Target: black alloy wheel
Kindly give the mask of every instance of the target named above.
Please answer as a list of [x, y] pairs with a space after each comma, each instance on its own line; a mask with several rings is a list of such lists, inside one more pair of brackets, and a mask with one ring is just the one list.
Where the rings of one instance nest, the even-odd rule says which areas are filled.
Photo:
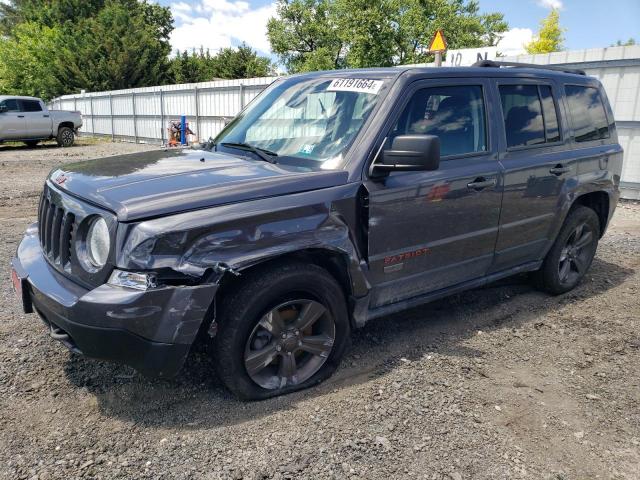
[[583, 276], [591, 261], [592, 257], [591, 246], [595, 234], [586, 222], [580, 222], [567, 239], [565, 246], [561, 251], [558, 264], [558, 275], [561, 284], [568, 285], [574, 285]]
[[532, 277], [537, 287], [554, 295], [564, 293], [575, 288], [582, 279], [590, 267], [596, 252], [600, 235], [600, 219], [593, 209], [583, 206], [574, 206], [568, 214], [553, 244], [547, 254], [539, 270], [532, 273]]
[[260, 400], [300, 390], [318, 384], [333, 374], [349, 345], [351, 329], [344, 289], [328, 271], [318, 265], [291, 261], [269, 263], [242, 274], [235, 284], [220, 295], [218, 312], [216, 316], [217, 332], [210, 345], [210, 350], [218, 376], [229, 390], [242, 400]]
[[251, 379], [264, 389], [279, 389], [305, 382], [321, 369], [328, 357], [334, 345], [336, 331], [334, 321], [327, 309], [317, 301], [306, 299], [298, 299], [283, 303], [272, 309], [262, 317], [251, 333], [246, 345], [244, 356], [245, 367]]

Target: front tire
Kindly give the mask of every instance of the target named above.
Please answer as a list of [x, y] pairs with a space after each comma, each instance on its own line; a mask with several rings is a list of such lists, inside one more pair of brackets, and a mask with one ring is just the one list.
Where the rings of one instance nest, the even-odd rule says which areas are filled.
[[75, 136], [73, 130], [69, 127], [61, 127], [58, 132], [56, 139], [59, 146], [65, 148], [70, 147], [74, 144]]
[[598, 244], [600, 229], [600, 222], [598, 216], [592, 209], [582, 206], [578, 206], [571, 209], [553, 245], [546, 256], [540, 269], [533, 273], [533, 280], [537, 287], [552, 294], [557, 295], [571, 290], [577, 286], [588, 270], [594, 258]]
[[321, 382], [330, 376], [337, 368], [350, 340], [350, 327], [345, 298], [341, 287], [327, 271], [315, 265], [286, 263], [248, 273], [241, 286], [221, 300], [218, 331], [212, 343], [215, 368], [219, 377], [229, 390], [242, 400], [259, 400], [303, 389]]

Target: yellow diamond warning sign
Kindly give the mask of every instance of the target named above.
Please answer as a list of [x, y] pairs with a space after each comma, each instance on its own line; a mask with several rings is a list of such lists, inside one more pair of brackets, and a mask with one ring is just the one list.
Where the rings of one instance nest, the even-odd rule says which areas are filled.
[[446, 41], [443, 32], [439, 28], [435, 33], [429, 45], [429, 52], [431, 53], [440, 52], [444, 52], [446, 49]]

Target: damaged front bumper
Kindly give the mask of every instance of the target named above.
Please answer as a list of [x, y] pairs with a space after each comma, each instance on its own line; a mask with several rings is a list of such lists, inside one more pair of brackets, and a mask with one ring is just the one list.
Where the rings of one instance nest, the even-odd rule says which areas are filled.
[[194, 286], [163, 286], [145, 291], [113, 286], [105, 284], [91, 290], [86, 289], [60, 274], [51, 267], [41, 251], [36, 227], [30, 227], [18, 248], [17, 254], [12, 261], [12, 272], [13, 282], [22, 300], [25, 313], [37, 312], [50, 329], [53, 338], [60, 341], [73, 351], [92, 357], [130, 365], [144, 375], [166, 377], [174, 376], [181, 368], [213, 301], [218, 285], [212, 283]]

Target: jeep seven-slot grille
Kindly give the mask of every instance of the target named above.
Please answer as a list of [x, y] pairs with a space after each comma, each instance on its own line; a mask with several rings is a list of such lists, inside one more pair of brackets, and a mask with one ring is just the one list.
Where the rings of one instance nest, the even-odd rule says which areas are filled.
[[46, 188], [42, 196], [39, 211], [38, 223], [39, 227], [40, 243], [44, 252], [50, 261], [63, 268], [70, 261], [71, 253], [71, 243], [73, 230], [75, 226], [75, 215], [67, 211], [60, 205], [56, 205], [52, 200]]

